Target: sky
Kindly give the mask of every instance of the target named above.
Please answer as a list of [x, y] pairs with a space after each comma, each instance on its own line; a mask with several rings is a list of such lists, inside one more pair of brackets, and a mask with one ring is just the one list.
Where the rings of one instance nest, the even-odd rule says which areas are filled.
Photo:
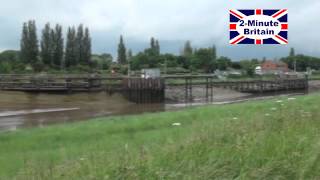
[[[51, 25], [58, 23], [63, 25], [65, 33], [69, 26], [76, 26], [81, 23], [90, 28], [92, 39], [93, 53], [110, 53], [115, 57], [120, 34], [124, 36], [127, 47], [131, 49], [136, 53], [148, 47], [151, 36], [159, 39], [162, 53], [172, 53], [179, 54], [186, 40], [190, 40], [193, 46], [198, 48], [216, 45], [219, 56], [226, 56], [234, 60], [257, 58], [278, 59], [289, 54], [289, 47], [294, 47], [297, 53], [315, 56], [320, 56], [319, 36], [320, 20], [320, 0], [270, 0], [266, 1], [258, 0], [236, 0], [232, 1], [220, 0], [9, 0], [0, 0], [0, 51], [11, 49], [19, 49], [21, 31], [23, 23], [31, 19], [36, 20], [39, 36], [42, 28], [48, 21]], [[288, 9], [289, 25], [289, 45], [229, 45], [229, 9], [256, 9], [254, 8], [269, 9]]]

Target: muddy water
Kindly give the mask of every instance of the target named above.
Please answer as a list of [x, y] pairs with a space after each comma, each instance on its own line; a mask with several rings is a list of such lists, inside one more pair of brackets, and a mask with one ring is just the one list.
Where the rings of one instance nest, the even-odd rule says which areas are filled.
[[116, 94], [111, 96], [105, 93], [88, 93], [66, 94], [57, 94], [35, 93], [12, 92], [0, 91], [0, 130], [14, 130], [18, 128], [31, 127], [40, 127], [51, 124], [71, 122], [85, 120], [90, 118], [113, 115], [132, 114], [147, 112], [164, 111], [164, 104], [138, 105], [130, 103], [121, 96]]
[[[87, 93], [65, 94], [32, 93], [0, 91], [0, 131], [13, 130], [20, 128], [37, 127], [41, 127], [52, 124], [75, 122], [100, 117], [115, 115], [137, 114], [147, 112], [155, 112], [169, 110], [173, 110], [185, 107], [202, 105], [207, 103], [204, 97], [205, 91], [204, 87], [198, 87], [193, 89], [193, 96], [194, 103], [184, 103], [184, 88], [168, 88], [166, 91], [167, 104], [152, 104], [138, 105], [129, 102], [120, 95], [116, 94], [111, 96], [103, 92], [99, 93]], [[214, 91], [213, 104], [222, 104], [231, 102], [240, 102], [244, 100], [248, 100], [280, 95], [276, 93], [255, 95], [241, 93], [230, 90], [216, 88]], [[292, 92], [285, 92], [291, 94]]]

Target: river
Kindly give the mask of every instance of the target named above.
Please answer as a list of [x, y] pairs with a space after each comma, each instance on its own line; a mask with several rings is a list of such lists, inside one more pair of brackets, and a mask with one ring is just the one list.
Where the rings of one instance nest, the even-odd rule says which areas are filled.
[[[172, 101], [162, 104], [149, 104], [139, 105], [129, 102], [119, 94], [109, 95], [104, 92], [96, 93], [52, 94], [44, 93], [34, 93], [18, 92], [0, 91], [0, 131], [15, 130], [20, 128], [41, 127], [52, 124], [63, 123], [67, 123], [81, 121], [98, 117], [102, 117], [116, 115], [121, 115], [138, 114], [148, 112], [156, 112], [177, 109], [192, 105], [196, 106], [206, 104], [205, 100], [200, 98], [195, 97], [196, 102], [192, 104], [187, 104], [182, 101]], [[239, 93], [234, 91], [219, 89], [215, 89], [214, 102], [212, 103], [221, 104], [246, 100], [268, 97], [278, 95], [274, 93], [261, 95], [254, 95]], [[171, 95], [174, 100], [178, 94], [177, 90], [170, 89], [165, 94]], [[316, 85], [320, 87], [320, 82]], [[197, 91], [195, 90], [195, 95]]]
[[61, 123], [81, 121], [92, 118], [112, 115], [135, 114], [146, 112], [164, 111], [164, 104], [157, 104], [139, 105], [131, 103], [126, 100], [119, 94], [115, 94], [111, 96], [105, 93], [86, 93], [64, 94], [33, 93], [16, 92], [0, 91], [0, 130], [15, 130], [18, 128], [35, 127], [41, 127], [47, 125]]

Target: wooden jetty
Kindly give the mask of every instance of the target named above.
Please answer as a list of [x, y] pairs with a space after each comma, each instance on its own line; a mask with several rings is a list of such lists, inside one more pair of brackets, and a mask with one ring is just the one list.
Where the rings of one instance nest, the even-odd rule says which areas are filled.
[[165, 79], [168, 80], [172, 80], [176, 81], [169, 84], [171, 86], [184, 86], [185, 92], [185, 101], [192, 101], [193, 97], [192, 92], [194, 86], [205, 86], [205, 95], [206, 99], [212, 101], [214, 95], [213, 88], [222, 88], [229, 89], [245, 93], [253, 93], [251, 94], [259, 93], [274, 92], [302, 90], [308, 90], [309, 86], [308, 85], [308, 78], [288, 78], [284, 79], [260, 80], [242, 80], [234, 81], [236, 80], [219, 81], [211, 75], [198, 75], [194, 76], [190, 75], [191, 76], [166, 76]]
[[251, 93], [261, 93], [275, 91], [302, 90], [308, 90], [308, 78], [281, 79], [263, 80], [231, 81], [218, 81], [213, 75], [200, 75], [164, 76], [160, 78], [148, 79], [133, 77], [118, 77], [95, 75], [88, 74], [86, 75], [4, 75], [0, 75], [0, 90], [21, 91], [48, 92], [57, 92], [61, 91], [70, 92], [76, 92], [105, 91], [111, 93], [116, 92], [120, 92], [129, 100], [136, 103], [157, 103], [165, 101], [165, 92], [166, 86], [184, 86], [185, 92], [185, 99], [188, 101], [192, 101], [192, 91], [194, 86], [200, 85], [204, 86], [207, 99], [212, 100], [214, 95], [213, 89], [214, 87], [231, 89], [242, 92]]
[[138, 103], [159, 103], [164, 102], [165, 98], [165, 86], [164, 79], [160, 78], [142, 79], [144, 78], [125, 78], [123, 81], [123, 93], [127, 99], [133, 102]]

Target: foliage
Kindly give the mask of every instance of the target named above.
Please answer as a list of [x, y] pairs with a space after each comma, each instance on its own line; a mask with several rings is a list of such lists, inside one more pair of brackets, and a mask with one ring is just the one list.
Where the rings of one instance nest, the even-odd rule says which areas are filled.
[[39, 47], [38, 46], [37, 31], [36, 24], [34, 20], [31, 20], [23, 24], [23, 27], [21, 40], [20, 44], [21, 50], [21, 58], [25, 64], [35, 64], [38, 60]]
[[53, 50], [52, 55], [53, 53], [53, 59], [52, 64], [53, 62], [53, 67], [57, 69], [61, 69], [63, 65], [63, 57], [64, 41], [62, 31], [62, 26], [61, 26], [57, 24], [54, 30], [51, 31], [52, 35], [51, 34], [52, 38]]
[[[91, 49], [92, 47], [89, 29], [81, 24], [76, 28], [69, 26], [66, 41], [66, 46], [64, 51], [64, 42], [62, 28], [58, 23], [53, 30], [48, 22], [42, 32], [40, 58], [38, 56], [39, 52], [35, 21], [31, 20], [23, 24], [21, 40], [21, 49], [19, 53], [20, 57], [18, 61], [6, 63], [1, 62], [3, 72], [14, 72], [15, 63], [19, 69], [29, 67], [34, 70], [39, 71], [49, 71], [53, 69], [62, 71], [67, 70], [73, 70], [77, 67], [81, 67], [80, 69], [87, 69], [82, 67], [87, 66], [89, 68], [103, 70], [110, 70], [112, 62], [111, 57], [106, 58], [101, 55], [92, 55]], [[159, 40], [153, 37], [150, 40], [150, 47], [133, 55], [131, 49], [127, 50], [122, 34], [118, 46], [117, 61], [119, 65], [119, 72], [126, 72], [129, 68], [133, 70], [139, 70], [143, 68], [159, 68], [163, 71], [176, 68], [185, 70], [189, 72], [200, 73], [212, 73], [218, 69], [224, 71], [230, 69], [244, 70], [250, 76], [254, 76], [254, 68], [266, 60], [266, 57], [261, 61], [256, 59], [252, 60], [243, 60], [239, 62], [234, 62], [230, 59], [226, 57], [218, 57], [216, 47], [214, 46], [207, 48], [193, 48], [190, 41], [186, 41], [180, 56], [172, 54], [161, 54]], [[320, 70], [320, 58], [302, 55], [296, 55], [294, 48], [290, 48], [289, 56], [281, 59], [284, 62], [288, 64], [290, 69], [294, 69], [295, 65], [298, 71], [306, 71], [307, 69]]]
[[111, 54], [102, 54], [100, 55], [92, 55], [91, 60], [92, 58], [92, 64], [95, 64], [91, 67], [103, 70], [108, 70], [110, 67], [112, 63], [112, 61], [113, 59]]
[[120, 39], [120, 41], [118, 45], [118, 63], [121, 64], [126, 64], [127, 62], [127, 53], [126, 48], [124, 42], [123, 36], [121, 34]]
[[217, 60], [217, 69], [222, 70], [227, 70], [230, 66], [231, 68], [232, 63], [231, 59], [230, 59], [226, 57], [222, 56], [223, 57], [219, 57]]
[[240, 65], [242, 69], [246, 71], [247, 75], [252, 77], [253, 75], [254, 77], [255, 71], [255, 67], [256, 67], [260, 64], [258, 60], [257, 59], [254, 59], [250, 60], [244, 60], [240, 61]]
[[65, 54], [65, 67], [68, 68], [77, 64], [77, 56], [76, 43], [77, 45], [76, 36], [76, 31], [74, 27], [69, 27], [68, 29], [67, 38]]
[[52, 45], [53, 44], [52, 39], [52, 34], [51, 28], [49, 23], [47, 23], [42, 31], [42, 36], [40, 46], [41, 44], [41, 56], [43, 63], [47, 65], [51, 65], [53, 60], [52, 53], [53, 50]]
[[316, 70], [320, 70], [320, 58], [303, 55], [299, 54], [301, 55], [289, 56], [281, 59], [281, 61], [282, 61], [288, 64], [288, 65], [290, 69], [294, 69], [294, 65], [296, 62], [296, 70], [299, 71], [305, 71], [309, 68]]
[[214, 71], [217, 67], [216, 56], [216, 51], [215, 47], [211, 48], [201, 48], [194, 52], [191, 62], [192, 66], [197, 69], [201, 69], [205, 72], [207, 73], [214, 72]]
[[193, 54], [193, 49], [191, 45], [191, 42], [190, 41], [186, 41], [186, 43], [185, 43], [183, 51], [182, 56], [187, 57], [191, 57]]
[[61, 26], [57, 24], [55, 28], [56, 29], [51, 29], [50, 25], [48, 22], [42, 32], [41, 47], [41, 57], [42, 63], [48, 67], [50, 67], [56, 69], [60, 69], [62, 68], [63, 60], [63, 53], [64, 43], [62, 31], [62, 27]]

